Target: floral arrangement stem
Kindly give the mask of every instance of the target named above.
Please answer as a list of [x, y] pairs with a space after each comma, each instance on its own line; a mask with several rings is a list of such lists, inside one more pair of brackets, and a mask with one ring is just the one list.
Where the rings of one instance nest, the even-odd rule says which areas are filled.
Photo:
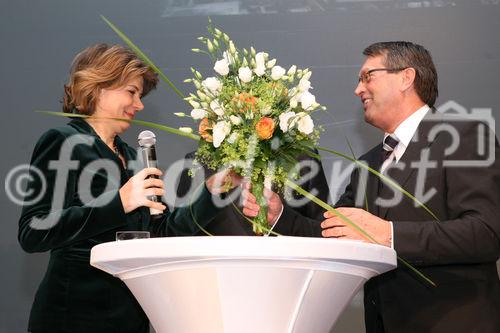
[[255, 196], [257, 204], [260, 206], [260, 209], [257, 216], [254, 218], [253, 231], [256, 235], [263, 235], [264, 231], [268, 229], [267, 216], [267, 201], [264, 195], [264, 177], [260, 177], [257, 181], [252, 184], [251, 192]]

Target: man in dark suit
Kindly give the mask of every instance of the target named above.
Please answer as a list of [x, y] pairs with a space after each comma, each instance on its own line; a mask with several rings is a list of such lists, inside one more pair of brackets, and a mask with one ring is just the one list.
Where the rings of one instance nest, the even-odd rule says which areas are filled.
[[[280, 226], [280, 233], [287, 234], [294, 234], [293, 226], [301, 226], [310, 236], [321, 237], [321, 228], [320, 223], [323, 218], [324, 211], [322, 208], [293, 191], [289, 200], [283, 200], [284, 206], [276, 193], [269, 191], [269, 195], [276, 196], [278, 204], [271, 204], [268, 208], [268, 216], [275, 220], [279, 217], [280, 223], [276, 223], [276, 227]], [[230, 235], [254, 235], [250, 219], [256, 215], [242, 214], [247, 211], [241, 204], [239, 193], [230, 193], [233, 198], [233, 203], [227, 203], [219, 212], [209, 225], [205, 226], [205, 231], [200, 231], [198, 235], [203, 235], [207, 232], [215, 236]], [[300, 177], [297, 182], [306, 190], [312, 193], [325, 202], [328, 202], [329, 190], [321, 161], [305, 155], [299, 157], [298, 161], [300, 168]], [[198, 187], [196, 177], [192, 178], [187, 174], [192, 165], [194, 157], [194, 152], [186, 155], [184, 169], [181, 175], [177, 189], [177, 198], [183, 198], [176, 202], [176, 207], [190, 201], [190, 192]], [[211, 174], [211, 170], [203, 170], [207, 176]], [[302, 225], [301, 221], [307, 219], [308, 225]]]
[[[395, 249], [399, 255], [436, 284], [432, 286], [402, 264], [396, 269], [371, 279], [365, 285], [365, 321], [367, 332], [500, 332], [500, 284], [496, 266], [500, 251], [500, 164], [498, 143], [490, 129], [483, 123], [437, 113], [432, 108], [438, 93], [436, 72], [430, 53], [422, 46], [407, 42], [385, 42], [371, 45], [362, 52], [367, 57], [360, 71], [359, 82], [355, 92], [363, 104], [366, 121], [385, 132], [383, 144], [379, 144], [359, 159], [392, 179], [426, 205], [428, 211], [379, 178], [358, 168], [354, 170], [345, 192], [337, 203], [338, 211], [369, 233], [378, 243]], [[322, 224], [324, 237], [367, 240], [333, 213], [328, 211]], [[308, 221], [301, 221], [306, 226], [296, 229], [300, 235], [307, 235]]]

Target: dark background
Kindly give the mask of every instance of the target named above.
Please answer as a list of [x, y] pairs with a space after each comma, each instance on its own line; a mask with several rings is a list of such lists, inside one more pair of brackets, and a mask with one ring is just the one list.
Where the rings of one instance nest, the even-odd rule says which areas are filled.
[[[254, 47], [278, 59], [278, 64], [286, 68], [294, 64], [302, 68], [308, 67], [314, 72], [311, 80], [317, 100], [329, 108], [326, 113], [317, 113], [316, 123], [325, 126], [320, 145], [348, 153], [347, 136], [358, 156], [381, 139], [380, 132], [363, 122], [361, 103], [353, 94], [364, 47], [373, 42], [389, 40], [409, 40], [422, 44], [432, 52], [438, 70], [440, 91], [437, 107], [452, 100], [467, 111], [476, 108], [489, 108], [495, 118], [500, 111], [499, 85], [500, 45], [500, 0], [431, 0], [427, 1], [367, 0], [313, 0], [184, 1], [164, 0], [140, 1], [122, 0], [50, 1], [2, 0], [0, 4], [0, 30], [1, 130], [3, 149], [0, 166], [0, 174], [5, 181], [12, 168], [29, 162], [34, 143], [47, 128], [63, 124], [67, 120], [32, 112], [37, 109], [60, 111], [63, 88], [72, 58], [84, 47], [98, 42], [121, 43], [119, 39], [98, 16], [102, 13], [128, 34], [185, 93], [192, 91], [192, 87], [181, 82], [190, 76], [189, 68], [193, 66], [210, 76], [212, 64], [205, 56], [190, 52], [191, 48], [200, 46], [195, 37], [206, 35], [207, 16], [211, 17], [215, 25], [229, 34], [239, 47]], [[17, 243], [17, 223], [21, 208], [11, 200], [5, 188], [0, 194], [1, 225], [0, 244], [1, 273], [0, 278], [0, 332], [25, 332], [31, 303], [46, 266], [48, 254], [24, 254]], [[193, 125], [190, 119], [173, 117], [173, 112], [189, 112], [188, 107], [162, 82], [158, 89], [145, 99], [145, 110], [136, 117], [175, 127]], [[157, 131], [160, 164], [165, 168], [196, 148], [193, 141]], [[362, 316], [362, 296], [360, 292], [353, 300], [332, 332], [362, 332], [364, 328]], [[335, 165], [345, 167], [346, 163], [324, 154], [323, 161], [334, 199], [346, 184], [331, 172]], [[123, 136], [133, 146], [139, 132], [145, 128], [134, 126]]]

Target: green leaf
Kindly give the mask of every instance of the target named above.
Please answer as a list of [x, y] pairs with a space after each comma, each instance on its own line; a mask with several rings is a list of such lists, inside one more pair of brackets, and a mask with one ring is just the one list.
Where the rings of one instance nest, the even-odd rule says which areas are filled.
[[123, 32], [104, 16], [100, 15], [101, 19], [103, 19], [108, 25], [137, 55], [141, 59], [157, 73], [163, 81], [167, 83], [174, 91], [177, 95], [184, 99], [185, 96], [183, 94], [167, 76], [159, 69], [147, 55], [126, 36]]

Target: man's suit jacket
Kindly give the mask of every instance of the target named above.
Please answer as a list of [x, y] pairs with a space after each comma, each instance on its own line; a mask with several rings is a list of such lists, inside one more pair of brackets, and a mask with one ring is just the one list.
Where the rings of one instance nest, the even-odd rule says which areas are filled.
[[[336, 205], [364, 207], [365, 197], [370, 212], [393, 223], [394, 237], [394, 247], [399, 256], [413, 265], [438, 286], [432, 287], [400, 263], [396, 269], [371, 279], [365, 286], [365, 320], [368, 332], [427, 332], [500, 332], [500, 285], [496, 265], [500, 250], [500, 159], [498, 142], [494, 140], [481, 147], [477, 140], [484, 140], [490, 133], [484, 125], [447, 116], [432, 120], [428, 114], [419, 126], [415, 137], [418, 141], [410, 143], [400, 161], [391, 168], [386, 173], [411, 193], [416, 193], [417, 183], [425, 184], [423, 192], [434, 188], [436, 192], [425, 204], [438, 217], [438, 222], [427, 212], [405, 196], [398, 204], [391, 207], [383, 207], [375, 202], [379, 193], [383, 198], [391, 198], [394, 193], [385, 185], [380, 184], [378, 178], [370, 174], [363, 186], [358, 168], [353, 172], [350, 183]], [[488, 152], [497, 157], [489, 167], [449, 166], [450, 161], [465, 161], [484, 160]], [[374, 169], [380, 169], [382, 145], [378, 145], [360, 158]], [[435, 164], [425, 174], [417, 172], [417, 164], [422, 156], [428, 156], [428, 160]], [[448, 133], [459, 133], [454, 138]], [[461, 140], [458, 146], [454, 146], [457, 139]], [[362, 199], [355, 202], [357, 194]], [[444, 130], [434, 133], [439, 128]]]
[[[292, 193], [293, 199], [298, 201], [301, 205], [296, 205], [288, 204], [288, 200], [281, 198], [284, 205], [284, 210], [273, 231], [285, 235], [293, 235], [297, 233], [296, 229], [298, 228], [310, 236], [320, 237], [321, 233], [320, 223], [323, 218], [324, 209], [322, 208], [293, 191]], [[239, 196], [235, 195], [235, 201], [236, 209], [231, 203], [222, 208], [213, 220], [205, 229], [212, 235], [254, 235], [252, 229], [252, 225], [246, 218], [242, 216], [242, 208]], [[327, 203], [329, 195], [329, 189], [321, 162], [306, 155], [299, 157], [298, 162], [303, 162], [304, 166], [299, 173], [304, 177], [298, 180], [301, 186], [306, 190], [311, 192]], [[188, 171], [192, 164], [194, 156], [194, 152], [186, 155], [184, 169], [177, 188], [177, 194], [179, 198], [186, 198], [189, 190], [197, 187], [193, 184], [193, 178], [188, 175]], [[313, 177], [309, 177], [309, 173], [313, 170], [317, 170], [316, 174], [312, 173]], [[204, 173], [208, 175], [214, 172], [206, 169]], [[206, 235], [203, 231], [198, 235]], [[308, 223], [303, 223], [304, 219]]]
[[[100, 243], [114, 241], [116, 232], [128, 230], [149, 230], [153, 236], [192, 235], [198, 231], [198, 227], [193, 223], [191, 213], [187, 208], [178, 209], [152, 221], [148, 208], [141, 207], [125, 215], [118, 190], [133, 174], [133, 170], [124, 168], [120, 160], [98, 136], [89, 124], [80, 119], [75, 119], [65, 126], [50, 130], [41, 137], [34, 150], [30, 166], [40, 170], [48, 184], [39, 201], [24, 204], [19, 223], [19, 242], [26, 252], [39, 252], [50, 251], [50, 259], [46, 273], [38, 289], [30, 315], [29, 330], [37, 332], [107, 332], [132, 333], [149, 332], [149, 324], [146, 316], [132, 294], [121, 280], [91, 266], [89, 262], [91, 248]], [[193, 204], [193, 213], [198, 222], [204, 225], [219, 211], [212, 203], [211, 197], [204, 186], [198, 201]], [[75, 139], [77, 135], [81, 135], [71, 152], [71, 161], [58, 166], [68, 171], [67, 180], [52, 167], [61, 159], [61, 148], [69, 138]], [[46, 218], [50, 212], [57, 209], [60, 214], [55, 224], [49, 228], [32, 224], [33, 218]], [[116, 144], [127, 162], [136, 160], [136, 151], [117, 137]], [[34, 197], [43, 191], [43, 182], [33, 173], [33, 181], [29, 183], [27, 193], [32, 190]], [[112, 175], [92, 164], [100, 160], [117, 169], [118, 174]], [[59, 209], [52, 204], [54, 196], [63, 202]], [[80, 179], [90, 175], [91, 184], [79, 183]], [[89, 196], [88, 190], [96, 199], [84, 203], [82, 198]], [[65, 191], [57, 188], [58, 179], [64, 181]]]

